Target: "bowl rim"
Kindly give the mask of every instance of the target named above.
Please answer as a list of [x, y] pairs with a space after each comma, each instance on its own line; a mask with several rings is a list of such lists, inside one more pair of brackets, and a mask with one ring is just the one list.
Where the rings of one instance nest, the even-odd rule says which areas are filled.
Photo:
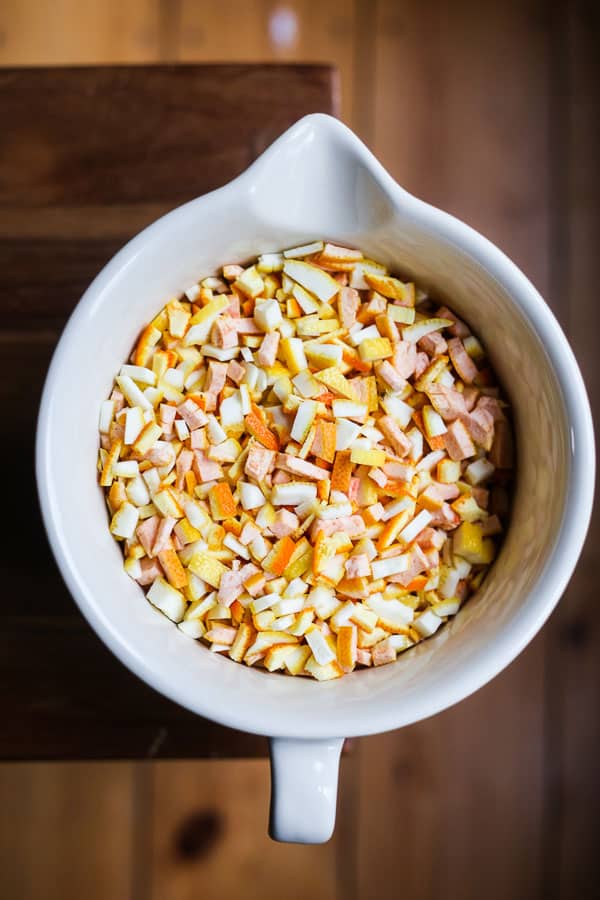
[[[35, 465], [38, 494], [44, 523], [51, 549], [66, 585], [90, 625], [118, 659], [146, 683], [181, 706], [221, 724], [260, 735], [306, 739], [365, 735], [389, 730], [424, 719], [471, 695], [509, 665], [542, 627], [564, 592], [581, 552], [590, 521], [594, 492], [595, 458], [593, 426], [586, 390], [575, 357], [554, 315], [530, 281], [500, 249], [465, 223], [417, 198], [398, 185], [368, 149], [348, 127], [326, 114], [312, 114], [299, 120], [281, 135], [251, 166], [226, 185], [175, 208], [146, 227], [119, 250], [93, 280], [74, 309], [55, 348], [42, 393], [36, 432]], [[253, 711], [233, 711], [222, 703], [217, 707], [199, 692], [192, 703], [184, 691], [129, 649], [126, 638], [109, 628], [96, 609], [93, 599], [76, 577], [70, 562], [70, 553], [54, 517], [59, 501], [52, 489], [49, 438], [51, 423], [51, 400], [66, 346], [77, 332], [79, 324], [113, 279], [158, 232], [168, 228], [171, 222], [208, 198], [243, 190], [261, 168], [266, 168], [283, 142], [296, 141], [312, 131], [323, 139], [344, 142], [393, 203], [436, 237], [458, 246], [499, 281], [541, 340], [561, 390], [570, 441], [570, 467], [567, 476], [562, 522], [555, 538], [554, 551], [518, 614], [503, 627], [492, 648], [477, 652], [452, 683], [445, 684], [411, 713], [393, 706], [375, 713], [362, 706], [354, 716], [348, 716], [333, 729], [326, 723], [268, 721]], [[328, 690], [328, 683], [317, 687]]]

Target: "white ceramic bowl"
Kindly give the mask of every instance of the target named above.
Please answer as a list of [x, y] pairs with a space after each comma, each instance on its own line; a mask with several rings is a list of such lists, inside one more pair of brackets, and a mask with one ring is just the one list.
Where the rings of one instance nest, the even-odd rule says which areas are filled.
[[[270, 736], [273, 778], [271, 833], [278, 839], [307, 842], [327, 840], [334, 825], [338, 760], [343, 738], [397, 728], [438, 712], [472, 693], [508, 665], [542, 626], [564, 590], [579, 555], [588, 526], [594, 485], [594, 450], [591, 418], [584, 386], [570, 347], [548, 307], [527, 278], [490, 242], [458, 220], [414, 198], [397, 185], [354, 134], [333, 118], [316, 114], [300, 120], [235, 181], [164, 216], [128, 243], [104, 268], [79, 302], [57, 346], [43, 393], [37, 436], [37, 477], [42, 510], [52, 549], [67, 585], [94, 630], [123, 663], [154, 688], [190, 710], [234, 728]], [[321, 237], [356, 246], [445, 298], [484, 340], [514, 408], [518, 453], [518, 483], [512, 524], [486, 585], [444, 629], [391, 665], [323, 684], [306, 679], [275, 676], [230, 662], [186, 637], [145, 601], [140, 589], [123, 571], [121, 551], [108, 532], [105, 503], [96, 479], [98, 408], [142, 327], [168, 299], [227, 262], [246, 260], [258, 254]]]

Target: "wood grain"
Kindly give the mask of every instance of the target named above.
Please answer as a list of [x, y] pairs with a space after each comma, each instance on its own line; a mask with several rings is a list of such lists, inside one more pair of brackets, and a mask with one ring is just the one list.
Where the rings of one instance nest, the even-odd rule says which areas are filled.
[[[0, 766], [0, 847], [3, 894], [15, 900], [120, 896], [140, 900], [249, 893], [275, 894], [263, 873], [274, 870], [278, 892], [287, 899], [289, 874], [316, 899], [364, 900], [396, 893], [409, 900], [476, 898], [579, 900], [595, 896], [600, 875], [595, 840], [600, 824], [600, 787], [597, 762], [600, 637], [596, 623], [598, 516], [568, 594], [536, 642], [499, 679], [459, 706], [404, 731], [358, 741], [342, 768], [338, 824], [333, 844], [318, 850], [270, 846], [264, 835], [267, 805], [267, 763], [137, 764], [129, 778], [122, 766]], [[458, 214], [500, 244], [539, 286], [568, 331], [585, 374], [598, 422], [595, 267], [600, 229], [598, 98], [598, 13], [587, 0], [491, 3], [394, 0], [257, 1], [117, 0], [6, 0], [0, 7], [0, 65], [173, 61], [334, 61], [341, 70], [342, 113], [407, 189]], [[31, 438], [41, 381], [57, 334], [85, 284], [120, 243], [175, 203], [234, 175], [270, 138], [260, 130], [267, 119], [282, 131], [308, 83], [302, 68], [247, 119], [239, 111], [264, 95], [264, 82], [248, 84], [239, 74], [211, 87], [199, 116], [173, 75], [142, 89], [143, 105], [127, 104], [129, 129], [113, 141], [96, 126], [96, 108], [118, 128], [120, 111], [71, 72], [63, 76], [71, 102], [86, 121], [86, 134], [60, 142], [51, 129], [70, 135], [69, 110], [52, 109], [52, 90], [38, 80], [22, 102], [0, 75], [0, 100], [8, 127], [0, 134], [0, 353], [12, 378], [0, 380], [0, 400], [11, 416], [11, 448], [3, 441], [0, 466], [18, 466], [7, 497], [17, 516], [15, 534], [27, 533], [35, 567], [18, 539], [1, 543], [0, 560], [8, 602], [0, 619], [0, 705], [5, 725], [0, 751], [5, 757], [263, 755], [265, 743], [198, 720], [159, 697], [122, 668], [82, 622], [57, 575], [35, 517]], [[291, 43], [274, 45], [268, 22], [278, 6], [297, 16]], [[191, 156], [200, 145], [206, 166], [184, 161], [185, 179], [164, 168], [184, 137]], [[311, 87], [309, 104], [330, 104], [335, 81], [327, 74]], [[121, 92], [137, 90], [132, 74], [120, 74]]]
[[309, 846], [275, 844], [266, 835], [270, 788], [267, 762], [215, 763], [204, 761], [174, 766], [166, 763], [153, 764], [151, 796], [154, 811], [148, 856], [151, 866], [151, 890], [148, 900], [193, 900], [200, 895], [206, 900], [221, 900], [225, 897], [236, 897], [241, 891], [246, 900], [280, 896], [286, 900], [304, 900], [307, 896], [321, 900], [336, 900], [336, 842], [324, 845]]
[[[60, 328], [87, 285], [123, 242], [167, 209], [212, 190], [235, 177], [293, 121], [311, 111], [333, 111], [333, 74], [328, 66], [226, 66], [118, 67], [98, 69], [0, 70], [0, 97], [4, 114], [12, 125], [0, 143], [0, 298], [4, 326], [10, 329]], [[246, 114], [238, 121], [241, 108]]]
[[[536, 3], [509, 2], [488, 7], [483, 17], [474, 2], [397, 4], [380, 0], [375, 35], [376, 80], [374, 90], [380, 109], [375, 121], [375, 149], [408, 189], [467, 220], [514, 256], [544, 291], [548, 286], [548, 202], [549, 159], [547, 34]], [[543, 823], [545, 638], [542, 634], [511, 667], [473, 697], [441, 715], [400, 732], [361, 741], [358, 868], [359, 896], [381, 896], [400, 868], [405, 897], [518, 898], [529, 900], [540, 881]], [[508, 139], [516, 133], [526, 134], [526, 140]]]
[[0, 759], [68, 759], [242, 757], [266, 756], [266, 739], [227, 729], [193, 714], [172, 703], [132, 675], [111, 653], [74, 611], [71, 617], [52, 615], [31, 617], [3, 615], [0, 631], [0, 707], [4, 721], [0, 753]]
[[[597, 895], [600, 871], [595, 837], [600, 829], [600, 774], [597, 762], [600, 728], [598, 714], [600, 683], [600, 632], [597, 622], [599, 565], [600, 519], [597, 501], [588, 538], [567, 594], [549, 623], [548, 634], [550, 653], [547, 698], [548, 783], [545, 850], [547, 866], [543, 889], [548, 900], [586, 900]], [[600, 370], [597, 347], [597, 250], [600, 233], [600, 187], [596, 170], [600, 151], [600, 127], [598, 108], [600, 18], [597, 5], [573, 0], [555, 14], [556, 46], [561, 52], [554, 77], [553, 133], [558, 134], [554, 182], [562, 213], [554, 221], [553, 281], [555, 293], [565, 299], [561, 309], [562, 320], [584, 374], [596, 427], [600, 421]]]
[[351, 126], [354, 119], [354, 57], [361, 35], [356, 26], [356, 3], [351, 0], [329, 0], [316, 6], [314, 0], [289, 0], [285, 4], [272, 0], [259, 0], [249, 3], [244, 0], [223, 0], [218, 4], [199, 3], [194, 0], [181, 0], [178, 18], [179, 34], [177, 58], [184, 61], [219, 62], [227, 58], [247, 62], [262, 62], [268, 59], [291, 62], [331, 63], [335, 65], [344, 88], [341, 97], [341, 116]]
[[331, 66], [267, 65], [174, 66], [32, 69], [7, 69], [0, 72], [0, 91], [3, 111], [12, 128], [3, 135], [0, 177], [0, 206], [35, 207], [165, 203], [172, 205], [189, 200], [230, 180], [241, 171], [290, 124], [308, 112], [333, 110]]
[[483, 15], [477, 0], [420, 3], [379, 0], [375, 34], [377, 43], [371, 54], [375, 59], [373, 147], [393, 176], [412, 193], [454, 214], [488, 236], [516, 261], [545, 293], [548, 286], [549, 195], [549, 20], [537, 0], [487, 5]]
[[540, 714], [531, 722], [532, 711], [542, 692], [541, 675], [533, 670], [531, 663], [517, 662], [493, 683], [454, 708], [424, 722], [396, 732], [359, 741], [358, 854], [358, 897], [381, 896], [397, 871], [402, 870], [402, 894], [408, 899], [458, 897], [473, 900], [480, 898], [530, 898], [535, 895], [541, 870], [542, 754]]
[[45, 764], [0, 765], [0, 796], [3, 800], [0, 818], [0, 863], [2, 894], [8, 900], [46, 900], [85, 897], [89, 900], [105, 900], [109, 897], [129, 897], [133, 878], [132, 860], [134, 812], [133, 797], [134, 772], [131, 763], [83, 765]]
[[104, 0], [100, 3], [95, 0], [4, 0], [0, 7], [0, 65], [59, 65], [83, 63], [92, 64], [149, 62], [160, 60], [159, 19], [159, 0]]

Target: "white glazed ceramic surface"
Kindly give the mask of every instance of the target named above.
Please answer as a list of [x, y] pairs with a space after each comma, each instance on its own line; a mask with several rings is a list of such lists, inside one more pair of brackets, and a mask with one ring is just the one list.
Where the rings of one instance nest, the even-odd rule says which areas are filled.
[[[342, 738], [397, 728], [430, 715], [469, 695], [504, 668], [531, 640], [559, 600], [578, 558], [589, 522], [594, 482], [594, 452], [591, 420], [585, 390], [572, 352], [553, 316], [530, 282], [498, 249], [466, 225], [405, 193], [349, 130], [331, 117], [315, 114], [298, 122], [235, 181], [170, 213], [146, 229], [114, 257], [89, 288], [71, 318], [55, 352], [43, 396], [38, 429], [37, 473], [42, 509], [52, 548], [71, 593], [100, 637], [127, 666], [156, 689], [192, 711], [235, 728], [289, 740], [272, 743], [272, 762], [279, 786], [286, 761], [304, 754], [306, 765], [294, 768], [304, 802], [296, 805], [291, 785], [284, 817], [281, 789], [274, 796], [272, 833], [280, 839], [325, 840], [333, 827], [338, 754]], [[511, 526], [499, 557], [481, 592], [437, 635], [399, 658], [398, 663], [323, 684], [307, 679], [277, 676], [230, 662], [186, 637], [145, 601], [140, 589], [123, 571], [121, 551], [108, 532], [105, 502], [96, 478], [98, 408], [141, 328], [167, 300], [222, 265], [321, 237], [353, 245], [426, 286], [464, 317], [482, 338], [514, 407], [518, 450], [518, 487]]]

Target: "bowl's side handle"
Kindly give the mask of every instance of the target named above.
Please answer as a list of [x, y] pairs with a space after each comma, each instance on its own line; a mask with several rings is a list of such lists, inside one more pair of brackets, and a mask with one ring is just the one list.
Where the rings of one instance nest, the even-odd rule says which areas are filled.
[[327, 842], [332, 835], [335, 823], [339, 761], [344, 739], [304, 740], [273, 737], [270, 742], [271, 776], [271, 801], [269, 834], [275, 841], [312, 844]]

